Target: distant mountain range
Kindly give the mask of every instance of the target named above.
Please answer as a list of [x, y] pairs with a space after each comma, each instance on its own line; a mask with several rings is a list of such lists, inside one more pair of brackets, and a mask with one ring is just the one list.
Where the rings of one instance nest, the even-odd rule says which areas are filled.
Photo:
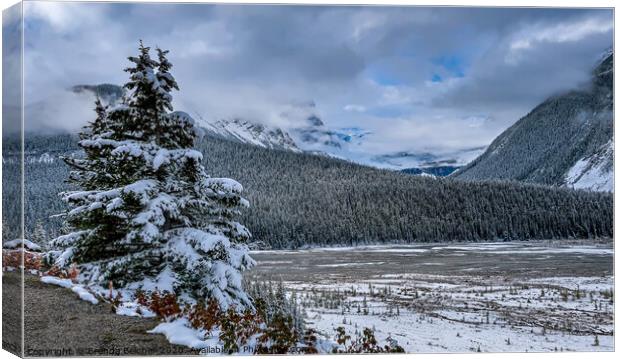
[[[280, 115], [283, 121], [292, 124], [286, 128], [266, 125], [259, 121], [239, 118], [208, 120], [196, 115], [199, 124], [209, 135], [265, 148], [315, 154], [344, 159], [374, 167], [396, 170], [402, 170], [406, 173], [413, 174], [427, 173], [436, 176], [445, 176], [451, 172], [445, 169], [449, 167], [456, 169], [464, 165], [483, 152], [484, 147], [446, 154], [437, 154], [429, 152], [413, 152], [403, 151], [385, 154], [362, 154], [358, 149], [372, 133], [360, 127], [331, 128], [326, 125], [317, 113], [315, 104], [313, 102], [291, 107]], [[90, 93], [100, 97], [104, 103], [114, 105], [122, 96], [124, 92], [120, 86], [108, 84], [98, 85], [76, 85], [71, 90], [76, 93]]]
[[[265, 125], [259, 120], [235, 118], [212, 120], [198, 118], [198, 123], [211, 136], [270, 149], [316, 154], [343, 159], [374, 167], [396, 170], [415, 175], [449, 176], [461, 180], [510, 180], [599, 191], [613, 191], [613, 55], [611, 51], [603, 55], [594, 72], [589, 87], [549, 98], [501, 134], [487, 147], [478, 147], [447, 153], [403, 151], [379, 154], [368, 154], [358, 150], [373, 133], [358, 127], [332, 129], [327, 126], [320, 117], [314, 103], [292, 106], [280, 115], [283, 123], [291, 124], [287, 128]], [[98, 96], [107, 104], [115, 104], [125, 93], [121, 87], [111, 84], [73, 86], [71, 90], [76, 93], [88, 92]]]
[[268, 128], [263, 125], [239, 119], [231, 120], [219, 120], [213, 123], [204, 121], [199, 124], [212, 135], [222, 138], [255, 145], [266, 148], [288, 150], [295, 152], [302, 152], [302, 151], [288, 133], [278, 128]]
[[272, 126], [264, 125], [259, 122], [236, 118], [232, 119], [222, 119], [212, 122], [200, 119], [199, 124], [210, 134], [218, 137], [255, 145], [266, 148], [286, 150], [297, 152], [303, 152], [327, 154], [335, 155], [362, 138], [368, 133], [360, 130], [356, 132], [351, 129], [343, 129], [343, 131], [330, 130], [317, 115], [305, 109], [304, 111], [295, 111], [294, 115], [290, 113], [282, 113], [282, 117], [291, 119], [292, 126], [288, 129]]
[[496, 138], [482, 155], [455, 173], [452, 177], [465, 180], [510, 180], [599, 191], [613, 191], [613, 156], [614, 152], [613, 135], [613, 53], [608, 51], [593, 72], [591, 81], [586, 88], [569, 92], [546, 100]]
[[458, 151], [437, 153], [428, 151], [422, 152], [403, 151], [394, 153], [379, 155], [372, 157], [370, 163], [376, 167], [400, 170], [406, 173], [413, 174], [429, 174], [440, 177], [447, 176], [458, 169], [467, 164], [483, 153], [486, 148], [485, 146], [466, 149]]
[[224, 120], [219, 120], [215, 122], [200, 121], [201, 126], [211, 135], [244, 143], [256, 145], [265, 148], [311, 153], [344, 159], [374, 167], [396, 170], [401, 170], [406, 173], [415, 175], [422, 174], [429, 174], [440, 177], [447, 176], [455, 170], [468, 163], [482, 153], [486, 147], [479, 147], [457, 152], [440, 154], [429, 152], [412, 152], [406, 151], [377, 155], [361, 155], [356, 150], [372, 133], [356, 127], [343, 128], [334, 130], [328, 128], [318, 116], [308, 112], [305, 117], [294, 119], [293, 123], [300, 124], [286, 130], [276, 127], [269, 127], [258, 123], [240, 119]]

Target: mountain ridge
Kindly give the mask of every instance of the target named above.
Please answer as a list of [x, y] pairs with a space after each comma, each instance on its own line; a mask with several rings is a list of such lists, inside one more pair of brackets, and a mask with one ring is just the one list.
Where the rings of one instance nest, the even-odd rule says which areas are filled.
[[288, 133], [279, 128], [269, 128], [260, 124], [236, 118], [232, 120], [220, 120], [212, 122], [201, 121], [200, 126], [205, 130], [211, 134], [218, 137], [231, 139], [241, 142], [255, 145], [266, 148], [273, 149], [289, 150], [295, 152], [300, 152], [302, 151]]
[[453, 178], [465, 180], [513, 180], [523, 182], [601, 191], [613, 191], [613, 53], [609, 53], [594, 69], [588, 87], [574, 90], [548, 98], [497, 137], [483, 154], [470, 163], [453, 174]]

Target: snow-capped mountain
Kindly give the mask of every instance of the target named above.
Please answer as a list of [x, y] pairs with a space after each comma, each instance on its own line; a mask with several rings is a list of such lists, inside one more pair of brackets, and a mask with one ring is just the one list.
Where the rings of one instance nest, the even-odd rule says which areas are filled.
[[600, 191], [613, 191], [613, 53], [607, 51], [603, 60], [599, 62], [592, 74], [592, 80], [587, 87], [549, 98], [497, 137], [484, 153], [468, 165], [455, 173], [453, 177], [466, 180], [504, 179]]
[[219, 120], [212, 123], [201, 120], [200, 125], [209, 133], [223, 138], [232, 139], [241, 142], [255, 145], [266, 148], [288, 150], [296, 152], [302, 152], [302, 151], [288, 133], [279, 128], [269, 128], [264, 125], [240, 119], [235, 119], [231, 120]]
[[[378, 154], [365, 152], [362, 147], [373, 133], [360, 127], [331, 128], [322, 120], [314, 102], [285, 106], [273, 122], [287, 125], [286, 127], [264, 124], [270, 121], [241, 118], [206, 119], [195, 113], [198, 124], [209, 135], [265, 148], [309, 153], [343, 159], [374, 167], [395, 170], [404, 170], [409, 174], [429, 173], [434, 175], [443, 176], [449, 173], [446, 168], [456, 169], [466, 164], [481, 154], [484, 148], [477, 148], [451, 153], [419, 152], [405, 151]], [[81, 95], [97, 96], [106, 104], [113, 105], [119, 101], [125, 93], [122, 87], [110, 84], [101, 84], [97, 85], [76, 85], [70, 89], [73, 93]]]
[[329, 130], [318, 116], [311, 114], [298, 126], [291, 128], [290, 132], [298, 144], [310, 151], [319, 151], [332, 152], [329, 150], [342, 149], [344, 141], [339, 138], [334, 132]]
[[414, 175], [428, 176], [437, 177], [444, 177], [448, 176], [452, 173], [460, 168], [455, 166], [437, 166], [433, 167], [409, 168], [400, 171], [401, 172]]
[[[307, 152], [345, 158], [341, 153], [351, 147], [360, 145], [370, 133], [360, 128], [352, 127], [334, 130], [327, 127], [317, 114], [316, 104], [310, 103], [291, 105], [279, 114], [281, 122], [289, 124], [286, 128], [263, 124], [264, 121], [239, 118], [206, 120], [201, 118], [200, 114], [194, 114], [198, 119], [198, 124], [209, 134], [228, 139], [272, 149], [289, 150], [295, 152]], [[76, 94], [84, 94], [99, 97], [105, 104], [114, 105], [124, 96], [124, 88], [111, 84], [99, 84], [97, 85], [75, 85], [70, 90]]]
[[304, 152], [327, 155], [335, 157], [348, 158], [347, 153], [350, 149], [362, 144], [366, 136], [370, 135], [370, 132], [354, 127], [334, 130], [329, 128], [316, 113], [315, 104], [301, 106], [292, 106], [280, 114], [281, 122], [289, 124], [286, 128], [266, 125], [259, 122], [243, 119], [220, 119], [212, 122], [200, 118], [199, 123], [209, 134], [266, 148], [289, 150], [296, 152]]
[[373, 133], [357, 127], [350, 127], [331, 130], [315, 113], [297, 110], [293, 119], [291, 112], [281, 114], [294, 125], [286, 130], [282, 128], [263, 125], [252, 121], [238, 119], [228, 120], [223, 119], [212, 122], [200, 120], [201, 126], [210, 134], [218, 137], [255, 145], [266, 148], [310, 153], [348, 160], [373, 167], [395, 170], [402, 170], [406, 173], [417, 174], [425, 173], [440, 176], [444, 176], [466, 164], [478, 156], [484, 151], [484, 147], [449, 153], [413, 152], [404, 151], [378, 155], [367, 154], [359, 150], [366, 139]]
[[296, 106], [291, 106], [285, 111], [281, 112], [281, 116], [289, 125], [288, 132], [294, 140], [298, 147], [307, 152], [320, 153], [327, 154], [338, 157], [346, 157], [343, 153], [358, 145], [363, 141], [364, 137], [371, 133], [359, 128], [353, 128], [333, 129], [327, 126], [319, 116], [314, 101], [310, 103]]
[[[415, 174], [422, 173], [445, 174], [445, 166], [457, 168], [467, 163], [480, 154], [483, 149], [475, 149], [452, 153], [442, 154], [428, 152], [418, 153], [404, 151], [385, 154], [373, 154], [362, 150], [367, 139], [374, 134], [360, 127], [331, 128], [321, 118], [314, 102], [286, 105], [279, 113], [279, 118], [273, 119], [275, 123], [287, 124], [285, 128], [269, 124], [263, 119], [232, 118], [208, 119], [202, 118], [200, 114], [194, 114], [198, 124], [209, 135], [265, 148], [309, 153], [343, 159], [374, 167], [396, 170], [408, 170], [407, 173]], [[123, 97], [124, 91], [122, 87], [110, 84], [100, 84], [96, 85], [76, 85], [70, 89], [73, 93], [81, 95], [98, 96], [105, 104], [114, 105]]]

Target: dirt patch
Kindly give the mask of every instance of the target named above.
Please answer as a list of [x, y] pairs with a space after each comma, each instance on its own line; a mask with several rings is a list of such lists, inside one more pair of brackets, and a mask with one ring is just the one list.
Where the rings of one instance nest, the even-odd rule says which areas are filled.
[[[37, 276], [26, 275], [24, 292], [25, 302], [25, 356], [95, 356], [142, 355], [179, 355], [198, 354], [195, 350], [182, 346], [170, 344], [163, 335], [145, 333], [159, 324], [158, 320], [115, 315], [110, 304], [102, 303], [95, 305], [78, 299], [75, 293], [68, 289], [42, 283]], [[20, 284], [19, 273], [4, 273], [3, 274], [3, 295], [14, 301], [19, 301]], [[3, 318], [15, 318], [14, 313], [7, 312], [8, 307], [3, 306]], [[11, 308], [19, 308], [14, 304]]]
[[22, 351], [21, 347], [22, 343], [21, 339], [22, 327], [21, 313], [22, 293], [21, 276], [16, 273], [3, 273], [2, 284], [3, 289], [2, 294], [2, 308], [3, 312], [2, 327], [2, 348], [16, 355], [20, 355]]

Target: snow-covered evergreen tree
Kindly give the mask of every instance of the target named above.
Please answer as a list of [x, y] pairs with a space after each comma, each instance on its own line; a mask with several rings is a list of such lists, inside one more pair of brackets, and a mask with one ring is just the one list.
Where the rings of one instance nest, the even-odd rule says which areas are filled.
[[234, 219], [240, 207], [248, 207], [248, 202], [241, 196], [242, 186], [232, 179], [208, 177], [202, 164], [202, 154], [192, 148], [196, 139], [200, 134], [192, 119], [184, 112], [173, 112], [171, 91], [179, 88], [169, 71], [172, 66], [166, 57], [168, 52], [157, 49], [158, 60], [150, 58], [150, 49], [140, 42], [139, 56], [128, 58], [134, 65], [124, 70], [131, 76], [125, 87], [127, 93], [121, 104], [108, 109], [97, 102], [97, 118], [83, 131], [79, 145], [85, 152], [84, 158], [66, 158], [66, 162], [72, 169], [70, 178], [82, 190], [64, 193], [64, 200], [72, 206], [66, 218], [73, 231], [52, 241], [57, 248], [49, 254], [56, 265], [65, 268], [75, 263], [80, 271], [79, 280], [85, 283], [106, 286], [110, 280], [115, 287], [149, 290], [173, 291], [185, 298], [217, 300], [222, 308], [246, 308], [253, 305], [242, 287], [241, 272], [253, 265], [245, 243], [250, 237], [249, 231]]
[[36, 244], [41, 245], [39, 246], [45, 247], [47, 244], [48, 238], [48, 234], [44, 227], [42, 222], [41, 220], [37, 220], [37, 221], [31, 235], [31, 238], [26, 238], [29, 239]]

